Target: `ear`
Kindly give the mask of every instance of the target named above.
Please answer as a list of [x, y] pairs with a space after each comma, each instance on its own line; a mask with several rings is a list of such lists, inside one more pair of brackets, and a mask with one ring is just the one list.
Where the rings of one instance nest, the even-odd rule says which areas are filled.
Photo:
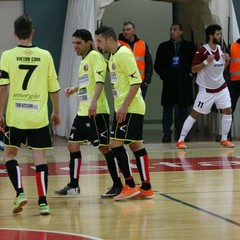
[[110, 43], [114, 42], [113, 41], [113, 36], [112, 38], [111, 36], [107, 38], [107, 42]]
[[33, 29], [30, 36], [32, 38], [35, 34], [35, 30]]

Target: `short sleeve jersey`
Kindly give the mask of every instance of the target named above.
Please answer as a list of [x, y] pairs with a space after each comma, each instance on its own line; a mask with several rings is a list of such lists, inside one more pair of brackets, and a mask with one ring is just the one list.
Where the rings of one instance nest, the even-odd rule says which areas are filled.
[[225, 61], [222, 57], [223, 52], [220, 46], [217, 45], [216, 49], [214, 51], [210, 48], [208, 44], [205, 44], [196, 52], [192, 63], [193, 66], [201, 63], [205, 60], [206, 60], [209, 55], [213, 54], [215, 55], [215, 59], [201, 70], [197, 74], [196, 83], [200, 86], [205, 88], [214, 89], [218, 88], [225, 83], [224, 76], [223, 78], [223, 73], [225, 65]]
[[[129, 91], [131, 86], [137, 84], [141, 84], [142, 82], [136, 62], [135, 58], [131, 50], [124, 46], [120, 46], [116, 53], [110, 55], [109, 61], [108, 65], [110, 73], [112, 88], [114, 100], [114, 108], [117, 112], [123, 103]], [[128, 108], [128, 113], [132, 113], [144, 115], [145, 113], [145, 103], [142, 97], [141, 91], [139, 87], [138, 91], [130, 104]]]
[[18, 46], [10, 50], [3, 52], [0, 63], [0, 85], [9, 85], [9, 94], [6, 115], [6, 124], [9, 126], [21, 129], [36, 129], [49, 125], [48, 108], [48, 96], [49, 92], [56, 92], [60, 90], [60, 87], [51, 54], [47, 51], [35, 46], [28, 47], [22, 46]]
[[[96, 83], [100, 83], [104, 84], [106, 76], [107, 65], [102, 55], [94, 50], [92, 50], [81, 60], [79, 70], [79, 79], [78, 77], [79, 89], [78, 94], [79, 98], [79, 102], [78, 115], [81, 116], [88, 116], [88, 111], [95, 92]], [[101, 93], [97, 102], [97, 114], [104, 113], [110, 113], [109, 107], [104, 88]]]

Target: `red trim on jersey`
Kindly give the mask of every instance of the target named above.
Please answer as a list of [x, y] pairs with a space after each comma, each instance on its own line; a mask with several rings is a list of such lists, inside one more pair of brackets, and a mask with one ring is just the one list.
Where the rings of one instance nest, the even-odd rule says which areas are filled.
[[[204, 47], [203, 46], [199, 48], [197, 52], [196, 52], [192, 62], [192, 66], [194, 66], [200, 64], [205, 60], [207, 59], [210, 54], [208, 50]], [[220, 59], [220, 55], [217, 47], [217, 50], [215, 52], [211, 51], [215, 56], [215, 60], [218, 61]]]

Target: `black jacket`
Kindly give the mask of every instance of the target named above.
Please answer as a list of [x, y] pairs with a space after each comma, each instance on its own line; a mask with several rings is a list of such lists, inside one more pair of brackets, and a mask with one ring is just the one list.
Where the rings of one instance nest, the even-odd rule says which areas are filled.
[[[164, 107], [164, 105], [172, 105], [176, 104], [183, 105], [193, 105], [193, 76], [191, 72], [191, 68], [192, 62], [196, 49], [195, 45], [191, 42], [183, 39], [181, 42], [178, 52], [176, 53], [175, 49], [174, 42], [171, 40], [161, 43], [158, 47], [154, 64], [154, 69], [163, 81], [162, 99], [161, 103]], [[173, 67], [172, 63], [173, 61], [173, 57], [177, 55], [179, 58], [179, 63], [178, 67]]]

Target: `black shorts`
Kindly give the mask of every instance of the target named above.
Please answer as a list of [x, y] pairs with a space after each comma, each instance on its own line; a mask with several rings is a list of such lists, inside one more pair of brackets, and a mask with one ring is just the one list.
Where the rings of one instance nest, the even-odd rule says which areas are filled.
[[36, 129], [20, 129], [13, 127], [6, 127], [5, 132], [4, 140], [4, 144], [11, 147], [15, 147], [20, 148], [21, 144], [27, 145], [29, 149], [45, 149], [52, 148], [52, 142], [50, 129], [49, 125], [42, 128]]
[[144, 115], [136, 114], [132, 113], [128, 113], [125, 121], [120, 123], [116, 121], [116, 113], [114, 113], [114, 116], [113, 123], [111, 131], [110, 138], [113, 139], [124, 141], [125, 144], [128, 144], [132, 142], [143, 142], [143, 125]]
[[98, 116], [89, 118], [88, 116], [79, 116], [77, 115], [74, 120], [70, 133], [69, 140], [67, 141], [72, 142], [76, 142], [85, 143], [90, 142], [96, 147], [101, 146], [105, 146], [109, 145], [109, 114], [98, 114], [96, 115]]

